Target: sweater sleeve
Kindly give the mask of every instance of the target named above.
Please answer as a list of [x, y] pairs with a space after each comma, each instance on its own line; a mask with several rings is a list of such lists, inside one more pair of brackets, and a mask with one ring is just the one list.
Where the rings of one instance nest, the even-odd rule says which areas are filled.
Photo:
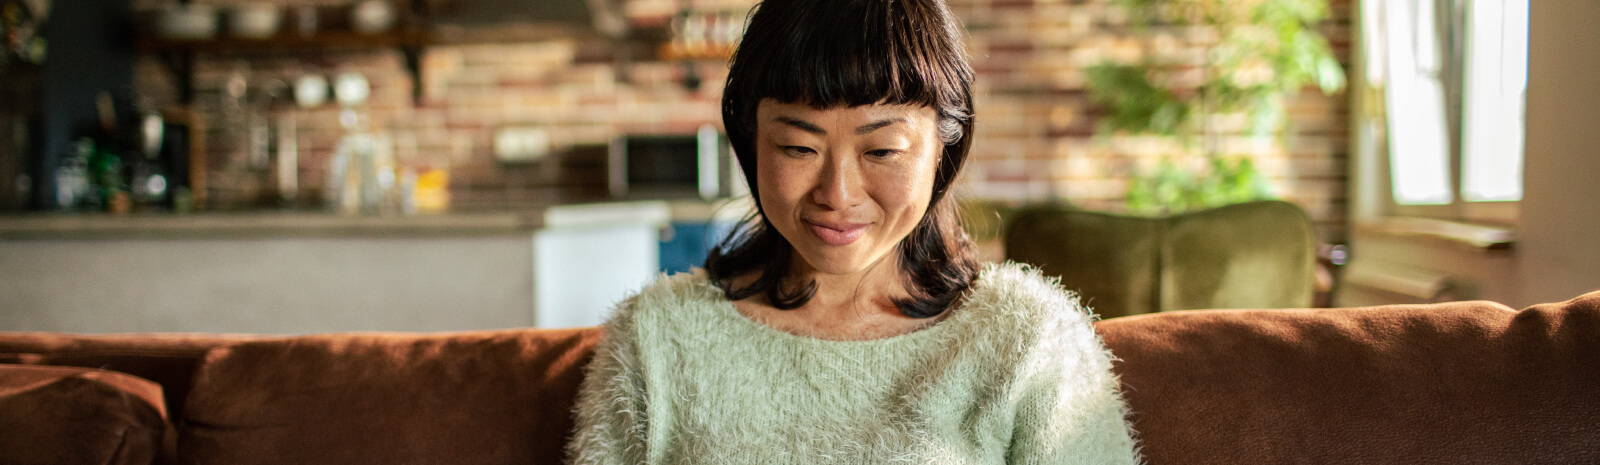
[[603, 327], [603, 335], [596, 347], [593, 360], [587, 367], [577, 395], [575, 411], [575, 433], [567, 449], [568, 463], [576, 465], [600, 465], [641, 464], [647, 461], [647, 409], [643, 365], [640, 358], [638, 333], [635, 329], [633, 307], [638, 298], [634, 298], [620, 304], [616, 313]]
[[1017, 381], [1020, 389], [1011, 444], [1007, 456], [1007, 463], [1013, 465], [1054, 464], [1137, 464], [1139, 460], [1133, 434], [1125, 419], [1126, 407], [1120, 395], [1119, 383], [1111, 368], [1111, 354], [1106, 350], [1083, 313], [1057, 310], [1055, 318], [1047, 317], [1037, 342], [1032, 348]]

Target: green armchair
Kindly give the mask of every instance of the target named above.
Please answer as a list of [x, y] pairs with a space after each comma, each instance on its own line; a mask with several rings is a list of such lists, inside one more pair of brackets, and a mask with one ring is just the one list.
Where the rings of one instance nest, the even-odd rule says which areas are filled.
[[1304, 308], [1312, 305], [1316, 260], [1314, 235], [1309, 217], [1297, 206], [1282, 201], [1258, 201], [1163, 217], [1139, 217], [1081, 210], [1063, 206], [1034, 206], [1016, 212], [1004, 235], [1006, 259], [1037, 265], [1046, 275], [1059, 276], [1064, 287], [1079, 293], [1084, 302], [1105, 318], [1173, 310], [1247, 308]]

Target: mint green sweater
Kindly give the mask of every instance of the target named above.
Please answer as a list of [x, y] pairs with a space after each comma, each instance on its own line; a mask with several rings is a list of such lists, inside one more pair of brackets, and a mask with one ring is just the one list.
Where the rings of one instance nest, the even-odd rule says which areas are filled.
[[1107, 351], [1091, 327], [1091, 317], [1073, 296], [1028, 266], [1009, 264], [986, 265], [966, 299], [941, 323], [907, 334], [869, 341], [832, 341], [793, 335], [757, 322], [739, 313], [702, 271], [661, 278], [621, 304], [608, 321], [578, 396], [575, 436], [569, 446], [569, 460], [578, 464], [1134, 464], [1138, 457]]

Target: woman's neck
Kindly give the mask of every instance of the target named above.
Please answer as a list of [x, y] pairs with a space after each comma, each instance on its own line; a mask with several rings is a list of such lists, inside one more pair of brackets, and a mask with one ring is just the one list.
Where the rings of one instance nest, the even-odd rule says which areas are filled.
[[[789, 310], [777, 310], [762, 293], [734, 303], [735, 308], [746, 316], [779, 330], [803, 336], [834, 340], [865, 340], [883, 338], [912, 332], [937, 322], [944, 316], [926, 319], [915, 319], [903, 315], [893, 301], [909, 297], [899, 276], [898, 263], [887, 258], [857, 273], [838, 275], [817, 272], [803, 264], [792, 267], [784, 282], [793, 286], [815, 281], [816, 291], [803, 306]], [[759, 271], [736, 281], [736, 285], [746, 285], [758, 277]]]
[[898, 314], [893, 301], [909, 297], [899, 274], [897, 254], [889, 254], [863, 269], [851, 274], [831, 274], [818, 271], [796, 255], [783, 282], [798, 285], [815, 282], [816, 291], [801, 309], [829, 317], [848, 318], [852, 315], [878, 313], [886, 310]]

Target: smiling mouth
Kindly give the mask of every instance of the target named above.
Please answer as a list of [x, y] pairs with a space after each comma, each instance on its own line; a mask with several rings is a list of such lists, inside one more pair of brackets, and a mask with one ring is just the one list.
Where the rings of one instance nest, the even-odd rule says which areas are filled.
[[831, 223], [825, 225], [803, 220], [815, 235], [825, 243], [834, 246], [842, 246], [847, 245], [862, 237], [869, 224]]

